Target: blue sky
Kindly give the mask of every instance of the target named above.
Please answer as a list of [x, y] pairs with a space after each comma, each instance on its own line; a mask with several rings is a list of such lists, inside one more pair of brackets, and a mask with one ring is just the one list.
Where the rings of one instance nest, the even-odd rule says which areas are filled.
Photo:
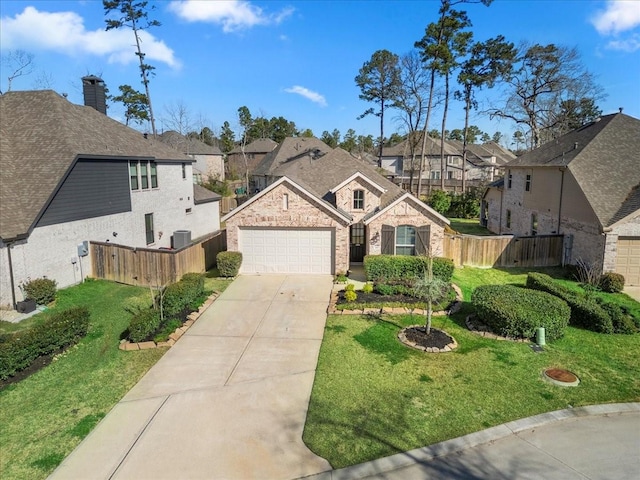
[[[343, 136], [351, 127], [357, 134], [379, 136], [379, 120], [372, 116], [360, 120], [356, 118], [371, 105], [357, 98], [360, 92], [354, 81], [358, 71], [377, 49], [386, 49], [400, 55], [411, 51], [429, 23], [436, 20], [439, 1], [370, 0], [352, 1], [150, 1], [156, 8], [151, 15], [163, 25], [146, 31], [143, 46], [148, 62], [156, 67], [150, 86], [159, 131], [170, 123], [168, 111], [184, 105], [194, 126], [208, 125], [217, 133], [225, 120], [237, 131], [237, 109], [246, 105], [254, 116], [282, 117], [294, 122], [299, 129], [310, 128], [318, 138], [326, 130], [338, 129]], [[463, 6], [473, 23], [474, 40], [483, 40], [501, 34], [513, 42], [552, 43], [577, 47], [587, 68], [595, 75], [608, 97], [599, 104], [605, 113], [613, 113], [623, 106], [626, 113], [640, 119], [640, 1], [536, 0], [495, 0], [491, 6], [473, 5]], [[69, 96], [70, 101], [82, 104], [81, 77], [88, 74], [100, 75], [114, 94], [123, 83], [141, 90], [131, 30], [104, 31], [105, 18], [101, 0], [61, 1], [0, 0], [0, 46], [2, 55], [20, 49], [34, 54], [34, 72], [14, 80], [12, 90], [27, 90], [45, 85]], [[499, 131], [510, 137], [515, 127], [506, 121], [498, 122], [476, 113], [471, 122], [490, 134]], [[463, 106], [455, 102], [451, 106], [447, 128], [463, 128]], [[386, 114], [385, 135], [401, 129], [393, 109]], [[498, 88], [479, 95], [483, 107], [502, 98]], [[122, 108], [114, 105], [108, 110], [111, 116], [122, 121]], [[7, 67], [3, 64], [0, 87], [7, 91]], [[440, 128], [438, 114], [429, 128]]]

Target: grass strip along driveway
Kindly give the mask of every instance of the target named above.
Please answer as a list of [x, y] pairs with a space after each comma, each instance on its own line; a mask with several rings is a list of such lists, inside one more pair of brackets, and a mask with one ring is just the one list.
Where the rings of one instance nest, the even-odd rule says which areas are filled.
[[[640, 365], [638, 361], [640, 335], [605, 335], [570, 327], [563, 338], [546, 346], [542, 353], [535, 353], [528, 344], [487, 339], [474, 334], [464, 327], [464, 318], [474, 310], [468, 302], [474, 286], [487, 283], [509, 283], [525, 285], [526, 270], [486, 270], [466, 268], [455, 270], [453, 281], [462, 287], [465, 302], [461, 311], [450, 317], [433, 317], [433, 327], [445, 330], [457, 340], [459, 347], [451, 353], [428, 354], [405, 347], [395, 337], [402, 326], [424, 323], [423, 316], [379, 316], [329, 315], [327, 323], [303, 438], [311, 450], [328, 460], [335, 469], [451, 439], [517, 419], [559, 409], [602, 403], [640, 401]], [[547, 367], [565, 368], [577, 374], [582, 381], [578, 387], [562, 388], [544, 381], [540, 374]], [[623, 294], [622, 301], [640, 307]], [[576, 282], [563, 281], [577, 289]]]
[[[80, 285], [59, 291], [54, 310], [80, 305], [86, 306], [91, 312], [89, 332], [79, 343], [55, 358], [51, 364], [18, 383], [9, 385], [0, 390], [0, 478], [34, 480], [46, 478], [125, 394], [161, 357], [167, 349], [156, 349], [127, 352], [118, 350], [120, 334], [127, 328], [131, 316], [121, 307], [131, 296], [150, 300], [149, 290], [105, 281], [88, 281]], [[206, 278], [205, 289], [222, 291], [230, 281]], [[13, 331], [26, 325], [2, 323], [0, 331]], [[27, 324], [35, 324], [43, 318], [46, 312], [26, 320]]]

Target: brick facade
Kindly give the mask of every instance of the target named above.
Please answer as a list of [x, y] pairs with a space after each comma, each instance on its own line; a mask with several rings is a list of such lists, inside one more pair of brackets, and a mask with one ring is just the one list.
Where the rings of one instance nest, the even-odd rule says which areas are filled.
[[368, 224], [368, 239], [367, 254], [374, 255], [381, 253], [381, 247], [382, 225], [389, 225], [396, 227], [403, 225], [410, 225], [416, 227], [427, 225], [431, 226], [430, 238], [431, 252], [433, 256], [441, 256], [443, 252], [444, 224], [440, 219], [431, 213], [425, 208], [417, 208], [408, 201], [402, 201], [387, 210]]
[[[332, 214], [302, 192], [286, 184], [282, 183], [271, 190], [267, 191], [258, 199], [240, 210], [226, 221], [228, 251], [239, 251], [239, 228], [244, 227], [304, 228], [330, 228], [334, 230], [335, 252], [335, 273], [348, 271], [349, 265], [349, 225], [344, 219]], [[283, 199], [285, 194], [288, 196], [287, 200]]]

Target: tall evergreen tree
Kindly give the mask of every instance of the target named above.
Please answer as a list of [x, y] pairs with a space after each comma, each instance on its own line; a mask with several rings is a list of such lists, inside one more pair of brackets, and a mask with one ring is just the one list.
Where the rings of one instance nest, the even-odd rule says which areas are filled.
[[371, 114], [378, 116], [380, 119], [380, 129], [378, 161], [378, 166], [381, 167], [382, 161], [382, 152], [384, 136], [384, 119], [385, 109], [394, 103], [400, 84], [400, 73], [398, 65], [399, 57], [387, 50], [378, 50], [372, 56], [370, 60], [364, 63], [355, 79], [356, 85], [361, 89], [360, 99], [378, 104], [379, 109], [369, 108], [358, 118], [363, 118]]
[[136, 44], [136, 55], [139, 59], [139, 66], [148, 104], [149, 117], [153, 136], [157, 134], [149, 87], [149, 77], [155, 68], [144, 61], [146, 54], [142, 52], [141, 45], [140, 32], [148, 28], [161, 25], [159, 21], [149, 19], [149, 12], [147, 7], [148, 1], [132, 0], [103, 0], [103, 5], [106, 15], [110, 15], [113, 13], [120, 14], [119, 18], [108, 18], [106, 21], [106, 30], [117, 29], [125, 27], [130, 28], [134, 33]]

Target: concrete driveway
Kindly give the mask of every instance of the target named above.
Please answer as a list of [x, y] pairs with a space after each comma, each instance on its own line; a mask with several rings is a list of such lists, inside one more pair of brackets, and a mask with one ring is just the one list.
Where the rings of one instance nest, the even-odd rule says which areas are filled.
[[291, 479], [330, 470], [328, 462], [312, 453], [301, 441], [332, 285], [332, 276], [270, 276], [239, 276], [187, 332], [114, 408], [52, 475], [51, 479], [240, 479]]

